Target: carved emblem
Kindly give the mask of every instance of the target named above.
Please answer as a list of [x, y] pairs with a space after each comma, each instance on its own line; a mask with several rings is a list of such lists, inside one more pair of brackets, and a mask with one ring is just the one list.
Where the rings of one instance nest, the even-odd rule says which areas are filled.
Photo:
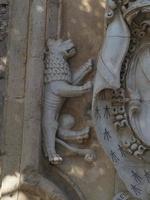
[[[150, 33], [150, 0], [128, 0], [116, 1], [109, 0], [106, 12], [107, 26], [106, 36], [104, 42], [100, 55], [98, 59], [97, 70], [95, 81], [93, 101], [93, 117], [98, 138], [103, 147], [113, 163], [119, 175], [125, 184], [132, 197], [143, 200], [147, 200], [150, 198], [149, 181], [150, 165], [149, 161], [150, 151], [150, 136], [149, 132], [150, 116]], [[106, 117], [106, 110], [110, 112]], [[114, 199], [120, 199], [119, 195]], [[97, 109], [99, 114], [99, 118], [97, 114]], [[111, 51], [113, 47], [115, 50]]]
[[[95, 155], [93, 151], [89, 149], [79, 149], [75, 147], [71, 146], [65, 142], [70, 141], [81, 142], [89, 138], [89, 134], [90, 128], [88, 127], [82, 129], [78, 131], [73, 131], [72, 128], [75, 124], [75, 120], [73, 116], [69, 115], [60, 115], [60, 113], [65, 101], [69, 97], [76, 97], [81, 95], [90, 91], [92, 87], [91, 81], [89, 81], [83, 85], [80, 84], [80, 82], [92, 69], [92, 61], [90, 60], [86, 63], [75, 73], [72, 74], [67, 60], [76, 54], [74, 45], [71, 40], [64, 41], [60, 40], [53, 40], [49, 39], [47, 44], [48, 52], [46, 57], [45, 78], [44, 98], [43, 115], [43, 124], [44, 144], [45, 154], [49, 160], [51, 164], [57, 164], [62, 162], [62, 157], [56, 153], [55, 148], [55, 144], [56, 142], [63, 146], [74, 153], [85, 157], [85, 160], [90, 161], [94, 159]], [[55, 138], [57, 134], [57, 139]]]

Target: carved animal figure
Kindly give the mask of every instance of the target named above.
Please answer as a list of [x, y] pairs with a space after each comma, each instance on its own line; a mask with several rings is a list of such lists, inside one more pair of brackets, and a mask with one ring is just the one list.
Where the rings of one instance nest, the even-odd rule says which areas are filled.
[[[91, 90], [92, 86], [91, 82], [89, 81], [83, 85], [79, 86], [77, 85], [84, 77], [88, 73], [92, 70], [92, 63], [90, 59], [80, 70], [73, 74], [71, 72], [69, 65], [67, 61], [70, 58], [75, 55], [76, 51], [74, 45], [71, 40], [64, 41], [60, 40], [53, 40], [49, 39], [47, 45], [49, 51], [48, 51], [45, 70], [45, 81], [44, 96], [43, 119], [43, 129], [45, 149], [45, 153], [49, 160], [53, 164], [57, 164], [62, 162], [62, 158], [56, 153], [55, 146], [55, 140], [57, 131], [59, 127], [58, 121], [61, 109], [67, 97], [76, 97], [88, 92]], [[83, 130], [79, 135], [85, 137], [85, 134], [87, 134], [87, 129], [85, 129], [85, 133]]]

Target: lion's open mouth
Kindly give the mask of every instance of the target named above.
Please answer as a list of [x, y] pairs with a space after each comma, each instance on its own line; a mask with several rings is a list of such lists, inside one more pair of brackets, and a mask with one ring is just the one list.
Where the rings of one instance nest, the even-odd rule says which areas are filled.
[[67, 50], [68, 57], [69, 56], [70, 57], [76, 54], [76, 50], [75, 47], [73, 47]]

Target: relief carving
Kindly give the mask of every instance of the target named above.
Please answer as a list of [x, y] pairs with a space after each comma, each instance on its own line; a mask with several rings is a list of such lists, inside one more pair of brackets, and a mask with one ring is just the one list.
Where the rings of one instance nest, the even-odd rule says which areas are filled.
[[70, 115], [60, 115], [60, 113], [65, 101], [69, 97], [77, 97], [90, 91], [92, 87], [91, 80], [82, 85], [80, 83], [87, 74], [92, 71], [92, 61], [90, 60], [86, 63], [75, 73], [71, 73], [71, 70], [67, 61], [70, 58], [75, 55], [76, 51], [74, 45], [71, 40], [64, 41], [60, 40], [53, 40], [49, 39], [47, 44], [48, 50], [46, 58], [44, 95], [43, 118], [43, 126], [44, 144], [44, 148], [45, 154], [51, 164], [57, 164], [62, 162], [62, 157], [56, 153], [55, 146], [56, 142], [63, 146], [74, 153], [79, 155], [84, 156], [86, 161], [91, 161], [96, 157], [93, 151], [89, 149], [80, 149], [71, 146], [65, 142], [73, 141], [77, 142], [81, 142], [89, 138], [90, 127], [87, 127], [82, 129], [78, 131], [73, 131], [72, 128], [75, 123], [74, 117]]
[[[124, 193], [119, 194], [113, 199], [133, 199], [133, 197], [137, 199], [146, 200], [150, 199], [150, 158], [150, 142], [149, 127], [150, 111], [149, 107], [150, 97], [150, 75], [150, 44], [149, 40], [150, 34], [150, 0], [126, 0], [118, 1], [109, 0], [106, 12], [107, 26], [105, 40], [98, 58], [97, 69], [94, 87], [93, 102], [93, 118], [98, 138], [105, 151], [112, 161], [120, 177], [125, 184], [132, 197], [128, 197], [128, 193], [120, 198], [119, 195]], [[115, 51], [111, 49], [115, 47]]]

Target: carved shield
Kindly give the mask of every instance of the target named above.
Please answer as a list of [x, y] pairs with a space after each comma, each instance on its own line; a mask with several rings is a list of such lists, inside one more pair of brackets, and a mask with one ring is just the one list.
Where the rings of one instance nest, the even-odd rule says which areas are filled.
[[[139, 101], [139, 107], [137, 112], [129, 112], [129, 119], [131, 126], [133, 129], [135, 133], [145, 145], [150, 146], [150, 135], [149, 131], [150, 121], [150, 43], [143, 43], [143, 41], [141, 45], [135, 53], [130, 65], [126, 81], [127, 87], [127, 88], [131, 93], [131, 101], [135, 100]], [[130, 111], [130, 106], [129, 109]]]
[[[93, 118], [98, 139], [105, 151], [112, 161], [120, 177], [126, 186], [129, 192], [137, 199], [146, 200], [150, 199], [150, 147], [150, 135], [149, 131], [150, 117], [150, 44], [149, 40], [150, 36], [150, 1], [146, 0], [138, 0], [134, 1], [116, 1], [116, 6], [109, 0], [107, 18], [109, 15], [109, 21], [105, 41], [98, 59], [97, 70], [94, 88], [93, 107]], [[110, 18], [110, 12], [112, 15]]]

